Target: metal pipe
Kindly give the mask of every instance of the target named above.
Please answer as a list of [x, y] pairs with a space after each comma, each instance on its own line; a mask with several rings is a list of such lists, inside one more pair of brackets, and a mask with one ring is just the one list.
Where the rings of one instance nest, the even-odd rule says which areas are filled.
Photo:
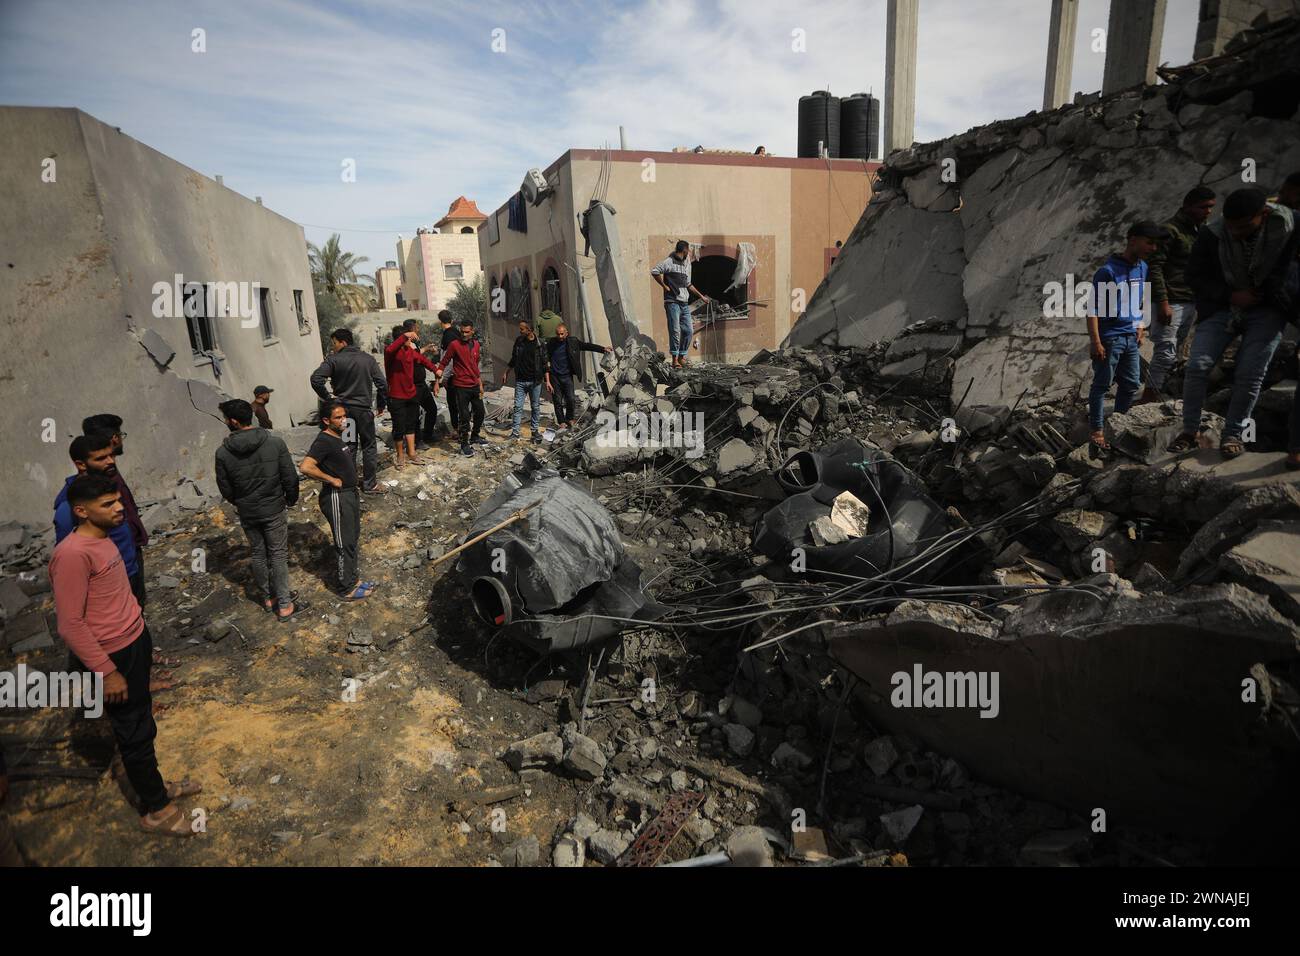
[[691, 868], [721, 865], [730, 863], [730, 856], [725, 852], [719, 851], [706, 855], [672, 863], [662, 864], [660, 868], [680, 867], [685, 868]]

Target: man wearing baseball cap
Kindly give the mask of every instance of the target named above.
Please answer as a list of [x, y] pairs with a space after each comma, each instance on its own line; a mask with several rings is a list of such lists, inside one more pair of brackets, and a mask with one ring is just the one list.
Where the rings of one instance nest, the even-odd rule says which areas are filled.
[[269, 402], [271, 393], [275, 390], [263, 385], [255, 386], [253, 400], [251, 404], [260, 427], [268, 430], [272, 429], [272, 422], [266, 407]]
[[1141, 384], [1139, 351], [1150, 305], [1146, 287], [1148, 275], [1146, 259], [1156, 250], [1158, 241], [1167, 238], [1167, 231], [1152, 221], [1142, 220], [1129, 227], [1124, 250], [1108, 257], [1093, 279], [1087, 322], [1094, 376], [1088, 402], [1091, 450], [1095, 457], [1105, 457], [1109, 450], [1104, 431], [1104, 402], [1112, 383], [1118, 383], [1114, 410], [1121, 414], [1129, 410]]

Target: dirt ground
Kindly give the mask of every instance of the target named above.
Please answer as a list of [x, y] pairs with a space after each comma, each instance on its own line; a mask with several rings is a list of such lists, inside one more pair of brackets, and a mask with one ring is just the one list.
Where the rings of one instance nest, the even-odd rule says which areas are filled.
[[[447, 441], [424, 453], [431, 463], [425, 469], [381, 470], [390, 493], [366, 498], [362, 521], [362, 572], [381, 585], [370, 600], [348, 605], [327, 589], [332, 561], [313, 482], [303, 482], [303, 499], [291, 513], [291, 579], [310, 609], [302, 619], [279, 625], [243, 592], [249, 580], [244, 536], [225, 508], [198, 515], [181, 533], [154, 537], [147, 552], [150, 593], [145, 615], [159, 653], [178, 660], [175, 688], [157, 693], [159, 762], [168, 781], [187, 778], [203, 783], [204, 792], [181, 802], [207, 830], [189, 841], [140, 834], [135, 814], [108, 773], [95, 780], [51, 777], [14, 782], [9, 807], [24, 854], [36, 865], [210, 865], [214, 864], [483, 865], [507, 843], [534, 834], [545, 848], [573, 814], [579, 796], [573, 782], [551, 774], [532, 781], [524, 794], [503, 804], [505, 829], [492, 830], [489, 807], [472, 805], [483, 792], [518, 780], [497, 757], [510, 742], [545, 729], [547, 715], [524, 700], [524, 680], [550, 676], [551, 664], [526, 675], [527, 658], [488, 641], [449, 562], [403, 570], [398, 564], [419, 547], [453, 547], [477, 506], [509, 469], [508, 457], [526, 447], [495, 438], [487, 453], [463, 459]], [[4, 725], [11, 765], [32, 746], [36, 763], [103, 770], [111, 751], [100, 724], [63, 711], [24, 715]], [[55, 668], [65, 653], [61, 644], [29, 659], [31, 666]], [[235, 628], [218, 642], [206, 639], [207, 623], [228, 617]], [[368, 630], [374, 644], [350, 654], [349, 634]], [[207, 573], [191, 571], [194, 548], [206, 549]], [[152, 585], [160, 572], [181, 578], [177, 589]], [[396, 529], [395, 521], [432, 522], [431, 528]], [[499, 673], [484, 666], [494, 653], [505, 662]]]

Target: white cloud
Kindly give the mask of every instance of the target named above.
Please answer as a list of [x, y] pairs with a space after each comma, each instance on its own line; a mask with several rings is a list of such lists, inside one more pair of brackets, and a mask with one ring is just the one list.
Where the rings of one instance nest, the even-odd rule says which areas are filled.
[[[314, 242], [342, 230], [345, 247], [369, 256], [372, 266], [394, 257], [395, 235], [435, 221], [458, 194], [470, 195], [488, 212], [509, 198], [530, 166], [544, 167], [565, 149], [615, 142], [622, 123], [634, 148], [663, 149], [695, 143], [794, 154], [798, 96], [827, 86], [839, 96], [870, 89], [883, 94], [885, 0], [791, 4], [762, 0], [641, 0], [613, 5], [540, 0], [529, 3], [374, 1], [334, 10], [301, 0], [215, 0], [186, 7], [160, 2], [114, 6], [90, 0], [63, 0], [59, 4], [5, 5], [0, 13], [0, 101], [27, 105], [75, 105], [206, 174], [222, 173], [226, 184], [301, 222], [329, 227], [307, 229]], [[925, 141], [1037, 108], [1041, 100], [1048, 14], [1047, 0], [922, 0], [918, 46], [917, 137]], [[1101, 58], [1086, 51], [1092, 25], [1105, 26], [1107, 0], [1082, 0], [1073, 87], [1092, 90], [1100, 86]], [[1196, 0], [1170, 0], [1163, 57], [1177, 63], [1191, 57]], [[357, 160], [357, 183], [344, 184], [338, 174], [344, 157]], [[190, 30], [206, 29], [208, 53], [190, 52]], [[491, 52], [492, 30], [505, 30], [506, 53]], [[793, 29], [806, 32], [806, 53], [791, 50]]]

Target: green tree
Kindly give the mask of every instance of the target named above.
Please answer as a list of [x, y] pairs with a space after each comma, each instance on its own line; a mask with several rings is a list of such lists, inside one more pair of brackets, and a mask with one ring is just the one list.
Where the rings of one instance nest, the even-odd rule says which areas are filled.
[[456, 279], [456, 292], [447, 303], [447, 308], [452, 314], [455, 325], [465, 321], [472, 322], [477, 328], [485, 329], [488, 313], [487, 290], [484, 275], [480, 273], [469, 283]]
[[312, 243], [307, 243], [309, 263], [314, 282], [336, 298], [347, 312], [360, 313], [370, 311], [375, 291], [360, 280], [370, 281], [368, 276], [358, 277], [356, 270], [363, 263], [369, 261], [368, 257], [342, 251], [340, 247], [340, 236], [336, 233], [331, 236], [323, 246], [319, 247]]
[[327, 356], [331, 350], [330, 336], [335, 329], [340, 328], [353, 329], [357, 323], [356, 319], [347, 317], [345, 307], [336, 295], [328, 291], [318, 282], [314, 282], [314, 291], [318, 321], [318, 328], [323, 350]]

